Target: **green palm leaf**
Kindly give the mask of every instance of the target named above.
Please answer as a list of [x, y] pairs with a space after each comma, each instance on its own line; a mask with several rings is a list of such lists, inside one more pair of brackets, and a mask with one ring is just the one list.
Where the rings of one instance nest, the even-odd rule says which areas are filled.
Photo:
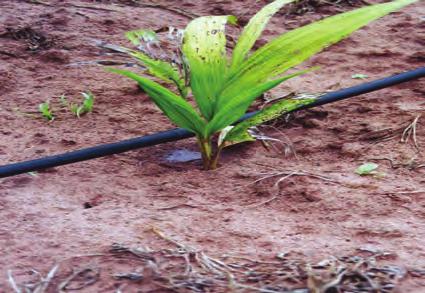
[[208, 16], [198, 18], [189, 23], [185, 31], [183, 41], [182, 50], [189, 66], [191, 76], [190, 81], [190, 85], [196, 101], [203, 116], [208, 120], [212, 117], [215, 102], [218, 94], [221, 90], [223, 85], [227, 68], [225, 26], [227, 22], [234, 24], [237, 19], [233, 16]]
[[252, 48], [255, 42], [261, 34], [272, 16], [280, 9], [286, 4], [287, 4], [292, 2], [296, 0], [277, 0], [267, 5], [260, 10], [249, 22], [239, 37], [236, 45], [234, 49], [233, 54], [232, 63], [230, 72], [235, 71], [239, 67], [246, 57], [249, 52]]
[[130, 71], [110, 68], [109, 71], [126, 76], [138, 82], [143, 89], [152, 99], [155, 103], [165, 114], [169, 119], [177, 125], [193, 132], [200, 137], [204, 137], [204, 131], [207, 123], [202, 119], [189, 103], [181, 97], [175, 94], [166, 88], [157, 83]]
[[372, 21], [412, 3], [416, 2], [416, 0], [397, 0], [392, 2], [368, 6], [348, 12], [326, 18], [322, 20], [291, 31], [275, 39], [256, 51], [249, 59], [242, 63], [238, 70], [233, 71], [229, 77], [227, 83], [226, 88], [236, 88], [255, 85], [263, 82], [268, 79], [272, 78], [301, 63], [328, 46], [335, 43], [348, 36], [353, 32], [366, 25]]
[[184, 78], [181, 77], [179, 72], [177, 68], [169, 63], [165, 61], [159, 60], [154, 59], [141, 52], [133, 50], [126, 49], [128, 54], [138, 60], [147, 68], [149, 73], [154, 76], [166, 82], [170, 82], [174, 83], [177, 87], [182, 97], [186, 97], [188, 91], [185, 82]]
[[247, 132], [250, 127], [256, 126], [277, 118], [285, 114], [315, 101], [317, 99], [311, 98], [307, 99], [287, 99], [277, 102], [270, 106], [263, 109], [253, 116], [248, 119], [243, 121], [239, 123], [229, 131], [226, 135], [223, 140], [223, 146], [236, 144], [247, 141], [253, 141], [256, 139]]
[[[184, 78], [180, 76], [179, 70], [174, 66], [168, 62], [152, 58], [145, 54], [139, 51], [134, 50], [124, 47], [111, 44], [101, 43], [101, 47], [118, 52], [127, 54], [136, 59], [140, 62], [142, 66], [146, 68], [148, 74], [152, 76], [156, 77], [168, 83], [174, 83], [177, 87], [182, 97], [186, 97], [188, 90], [185, 84]], [[139, 39], [134, 36], [135, 31], [131, 31], [131, 36], [126, 36], [134, 43], [139, 42]]]
[[265, 92], [275, 87], [286, 80], [310, 71], [313, 69], [308, 69], [270, 81], [263, 83], [257, 87], [240, 88], [238, 92], [231, 92], [226, 94], [224, 99], [225, 103], [222, 103], [218, 111], [214, 116], [212, 120], [208, 123], [206, 133], [210, 135], [237, 121], [239, 119], [245, 114], [248, 108], [256, 98]]

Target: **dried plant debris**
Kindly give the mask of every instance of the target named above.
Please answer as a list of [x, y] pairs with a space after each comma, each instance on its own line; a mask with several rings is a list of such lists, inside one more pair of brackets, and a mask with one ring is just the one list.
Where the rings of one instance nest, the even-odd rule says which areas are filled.
[[54, 43], [52, 38], [49, 37], [43, 33], [33, 29], [29, 26], [18, 28], [14, 28], [8, 27], [4, 33], [0, 34], [0, 37], [5, 38], [10, 38], [16, 40], [24, 41], [27, 45], [27, 49], [31, 51], [37, 51], [50, 48], [52, 47]]
[[419, 146], [417, 140], [417, 128], [418, 122], [421, 117], [421, 114], [420, 114], [416, 116], [412, 123], [409, 124], [403, 131], [401, 139], [401, 142], [406, 143], [412, 140], [416, 149], [419, 151]]
[[100, 273], [99, 269], [95, 268], [94, 269], [90, 268], [85, 268], [81, 269], [77, 269], [63, 281], [59, 284], [58, 289], [59, 292], [73, 290], [79, 290], [89, 286], [97, 282], [99, 278]]
[[[181, 71], [186, 70], [182, 58], [182, 54], [179, 47], [182, 41], [182, 36], [183, 30], [173, 27], [162, 27], [155, 30], [136, 30], [127, 32], [126, 36], [138, 51], [152, 58], [171, 63]], [[128, 60], [135, 60], [128, 55], [129, 50], [126, 48], [100, 40], [92, 40], [94, 45], [105, 50], [108, 55], [113, 55], [117, 57], [121, 57], [124, 61], [113, 60], [106, 64], [101, 63], [97, 61], [98, 64], [103, 65], [115, 65], [110, 62], [115, 62], [124, 63], [132, 66], [136, 65]], [[144, 67], [140, 64], [141, 67]]]
[[[425, 278], [424, 270], [416, 268], [408, 270], [394, 265], [379, 265], [380, 259], [386, 259], [383, 253], [370, 251], [366, 253], [360, 252], [363, 256], [333, 257], [314, 263], [309, 263], [291, 256], [289, 253], [280, 253], [273, 260], [264, 261], [226, 254], [216, 258], [211, 257], [204, 252], [181, 243], [167, 236], [160, 229], [152, 228], [155, 234], [170, 244], [171, 248], [155, 250], [145, 247], [132, 247], [114, 243], [106, 254], [97, 254], [86, 256], [92, 264], [95, 257], [97, 267], [75, 268], [72, 273], [58, 272], [58, 264], [44, 277], [38, 272], [38, 282], [19, 284], [9, 271], [9, 284], [14, 292], [62, 292], [87, 288], [97, 283], [114, 281], [118, 288], [149, 288], [149, 292], [240, 292], [291, 293], [372, 292], [390, 293], [395, 291], [398, 285], [408, 274], [415, 278]], [[121, 271], [124, 263], [128, 264], [129, 270]], [[61, 266], [65, 267], [67, 260], [62, 261]]]
[[401, 168], [405, 168], [411, 170], [425, 168], [425, 163], [419, 159], [416, 155], [412, 157], [407, 159], [400, 162], [390, 158], [369, 158], [369, 160], [374, 161], [385, 161], [389, 163], [390, 168], [395, 169]]
[[412, 120], [402, 123], [402, 126], [392, 127], [369, 132], [366, 133], [357, 138], [362, 141], [369, 141], [372, 143], [379, 143], [387, 141], [392, 139], [400, 135], [400, 142], [405, 143], [413, 142], [412, 143], [418, 152], [420, 148], [418, 143], [417, 134], [420, 122], [421, 114], [415, 116]]
[[8, 281], [11, 288], [15, 293], [24, 293], [22, 292], [31, 293], [43, 293], [48, 291], [46, 290], [50, 287], [51, 283], [59, 269], [59, 265], [55, 265], [47, 274], [45, 278], [43, 275], [37, 271], [33, 269], [29, 273], [34, 277], [33, 280], [25, 283], [21, 286], [18, 286], [14, 278], [13, 273], [10, 269], [8, 272]]

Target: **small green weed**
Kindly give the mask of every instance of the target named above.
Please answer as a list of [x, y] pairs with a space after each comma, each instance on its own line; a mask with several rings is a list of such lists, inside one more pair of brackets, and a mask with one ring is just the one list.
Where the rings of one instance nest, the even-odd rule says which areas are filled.
[[379, 165], [375, 163], [368, 162], [359, 166], [355, 171], [355, 173], [361, 176], [372, 176], [377, 179], [381, 179], [385, 177], [386, 175], [386, 173], [382, 172], [380, 172], [377, 170], [379, 166]]
[[[75, 104], [70, 102], [67, 98], [65, 94], [59, 95], [59, 101], [61, 107], [67, 109], [77, 117], [79, 118], [83, 115], [93, 111], [94, 102], [95, 98], [91, 92], [81, 92], [82, 96], [84, 97], [83, 101], [79, 104]], [[40, 104], [39, 105], [39, 111], [43, 117], [50, 121], [54, 120], [55, 116], [54, 117], [51, 104], [49, 100], [45, 102]], [[55, 104], [58, 104], [57, 99]]]
[[39, 105], [39, 110], [42, 116], [48, 120], [50, 121], [54, 120], [54, 116], [52, 110], [50, 106], [50, 102], [48, 101], [45, 102], [40, 104]]
[[367, 75], [358, 73], [359, 74], [354, 74], [351, 76], [353, 80], [354, 79], [366, 79], [370, 76]]
[[377, 174], [376, 170], [379, 166], [378, 164], [369, 162], [361, 165], [355, 170], [355, 173], [361, 176], [372, 175]]
[[[92, 112], [94, 104], [94, 95], [90, 92], [82, 92], [84, 93], [80, 93], [83, 95], [84, 99], [81, 104], [71, 104], [70, 107], [70, 111], [79, 118], [83, 115], [87, 113]], [[63, 100], [67, 103], [66, 99], [64, 97]], [[61, 97], [61, 102], [62, 100], [62, 95]]]

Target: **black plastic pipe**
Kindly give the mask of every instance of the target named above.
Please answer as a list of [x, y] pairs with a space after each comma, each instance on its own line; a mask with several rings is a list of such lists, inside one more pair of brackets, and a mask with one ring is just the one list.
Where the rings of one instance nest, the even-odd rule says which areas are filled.
[[[2, 178], [29, 172], [83, 161], [120, 153], [136, 149], [184, 139], [195, 136], [193, 133], [181, 128], [177, 128], [170, 130], [161, 132], [154, 134], [113, 143], [100, 145], [53, 156], [49, 156], [32, 160], [0, 166], [0, 178]], [[425, 76], [425, 67], [388, 77], [326, 94], [320, 97], [315, 102], [293, 111], [297, 111], [330, 103], [378, 90], [423, 77]], [[245, 115], [241, 120], [243, 120], [256, 114], [253, 112]]]

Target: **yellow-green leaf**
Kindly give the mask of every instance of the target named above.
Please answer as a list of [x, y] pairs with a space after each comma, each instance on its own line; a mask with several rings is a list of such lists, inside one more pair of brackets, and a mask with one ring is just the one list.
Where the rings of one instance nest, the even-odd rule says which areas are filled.
[[217, 111], [212, 120], [208, 123], [206, 133], [209, 135], [214, 133], [235, 122], [245, 114], [248, 108], [256, 98], [265, 92], [275, 87], [284, 81], [312, 70], [308, 70], [300, 71], [290, 75], [266, 82], [254, 87], [239, 88], [239, 91], [224, 93], [221, 103], [217, 109]]
[[292, 2], [296, 0], [277, 0], [263, 7], [255, 16], [251, 18], [249, 22], [245, 27], [238, 39], [238, 41], [234, 49], [233, 54], [232, 60], [231, 71], [238, 68], [244, 60], [256, 41], [263, 31], [272, 16], [280, 9], [286, 4], [287, 4]]
[[155, 82], [130, 71], [110, 68], [109, 71], [123, 75], [137, 81], [143, 89], [152, 99], [155, 103], [164, 113], [170, 120], [180, 127], [190, 130], [200, 137], [204, 137], [204, 132], [206, 125], [206, 123], [186, 100], [170, 91], [170, 90]]
[[190, 74], [190, 85], [196, 101], [203, 116], [208, 120], [212, 118], [215, 102], [218, 94], [221, 90], [223, 86], [227, 67], [225, 27], [227, 22], [232, 23], [236, 22], [235, 16], [208, 16], [198, 18], [189, 23], [184, 34], [182, 50], [189, 66]]
[[154, 59], [141, 52], [133, 50], [126, 49], [128, 54], [138, 60], [147, 68], [149, 73], [154, 76], [164, 81], [174, 83], [177, 87], [181, 96], [185, 98], [188, 92], [184, 79], [180, 75], [178, 69], [169, 63], [165, 61], [159, 60]]
[[265, 45], [252, 54], [237, 70], [232, 71], [228, 78], [226, 88], [236, 87], [236, 88], [259, 84], [282, 73], [306, 60], [323, 49], [347, 37], [353, 32], [373, 21], [389, 13], [397, 10], [409, 4], [416, 2], [418, 0], [396, 0], [396, 1], [368, 6], [344, 13], [332, 16], [291, 31], [278, 37]]
[[239, 123], [229, 131], [223, 140], [223, 146], [236, 144], [247, 141], [254, 141], [255, 139], [248, 132], [248, 128], [259, 125], [271, 120], [275, 119], [285, 114], [315, 101], [317, 99], [293, 99], [287, 99], [277, 102], [270, 106], [265, 108], [260, 111], [255, 115], [251, 117], [246, 120]]
[[149, 43], [157, 41], [157, 37], [155, 32], [151, 30], [141, 29], [137, 30], [134, 30], [126, 32], [125, 35], [129, 41], [133, 43], [133, 45], [137, 46], [141, 44], [141, 39], [145, 42]]

